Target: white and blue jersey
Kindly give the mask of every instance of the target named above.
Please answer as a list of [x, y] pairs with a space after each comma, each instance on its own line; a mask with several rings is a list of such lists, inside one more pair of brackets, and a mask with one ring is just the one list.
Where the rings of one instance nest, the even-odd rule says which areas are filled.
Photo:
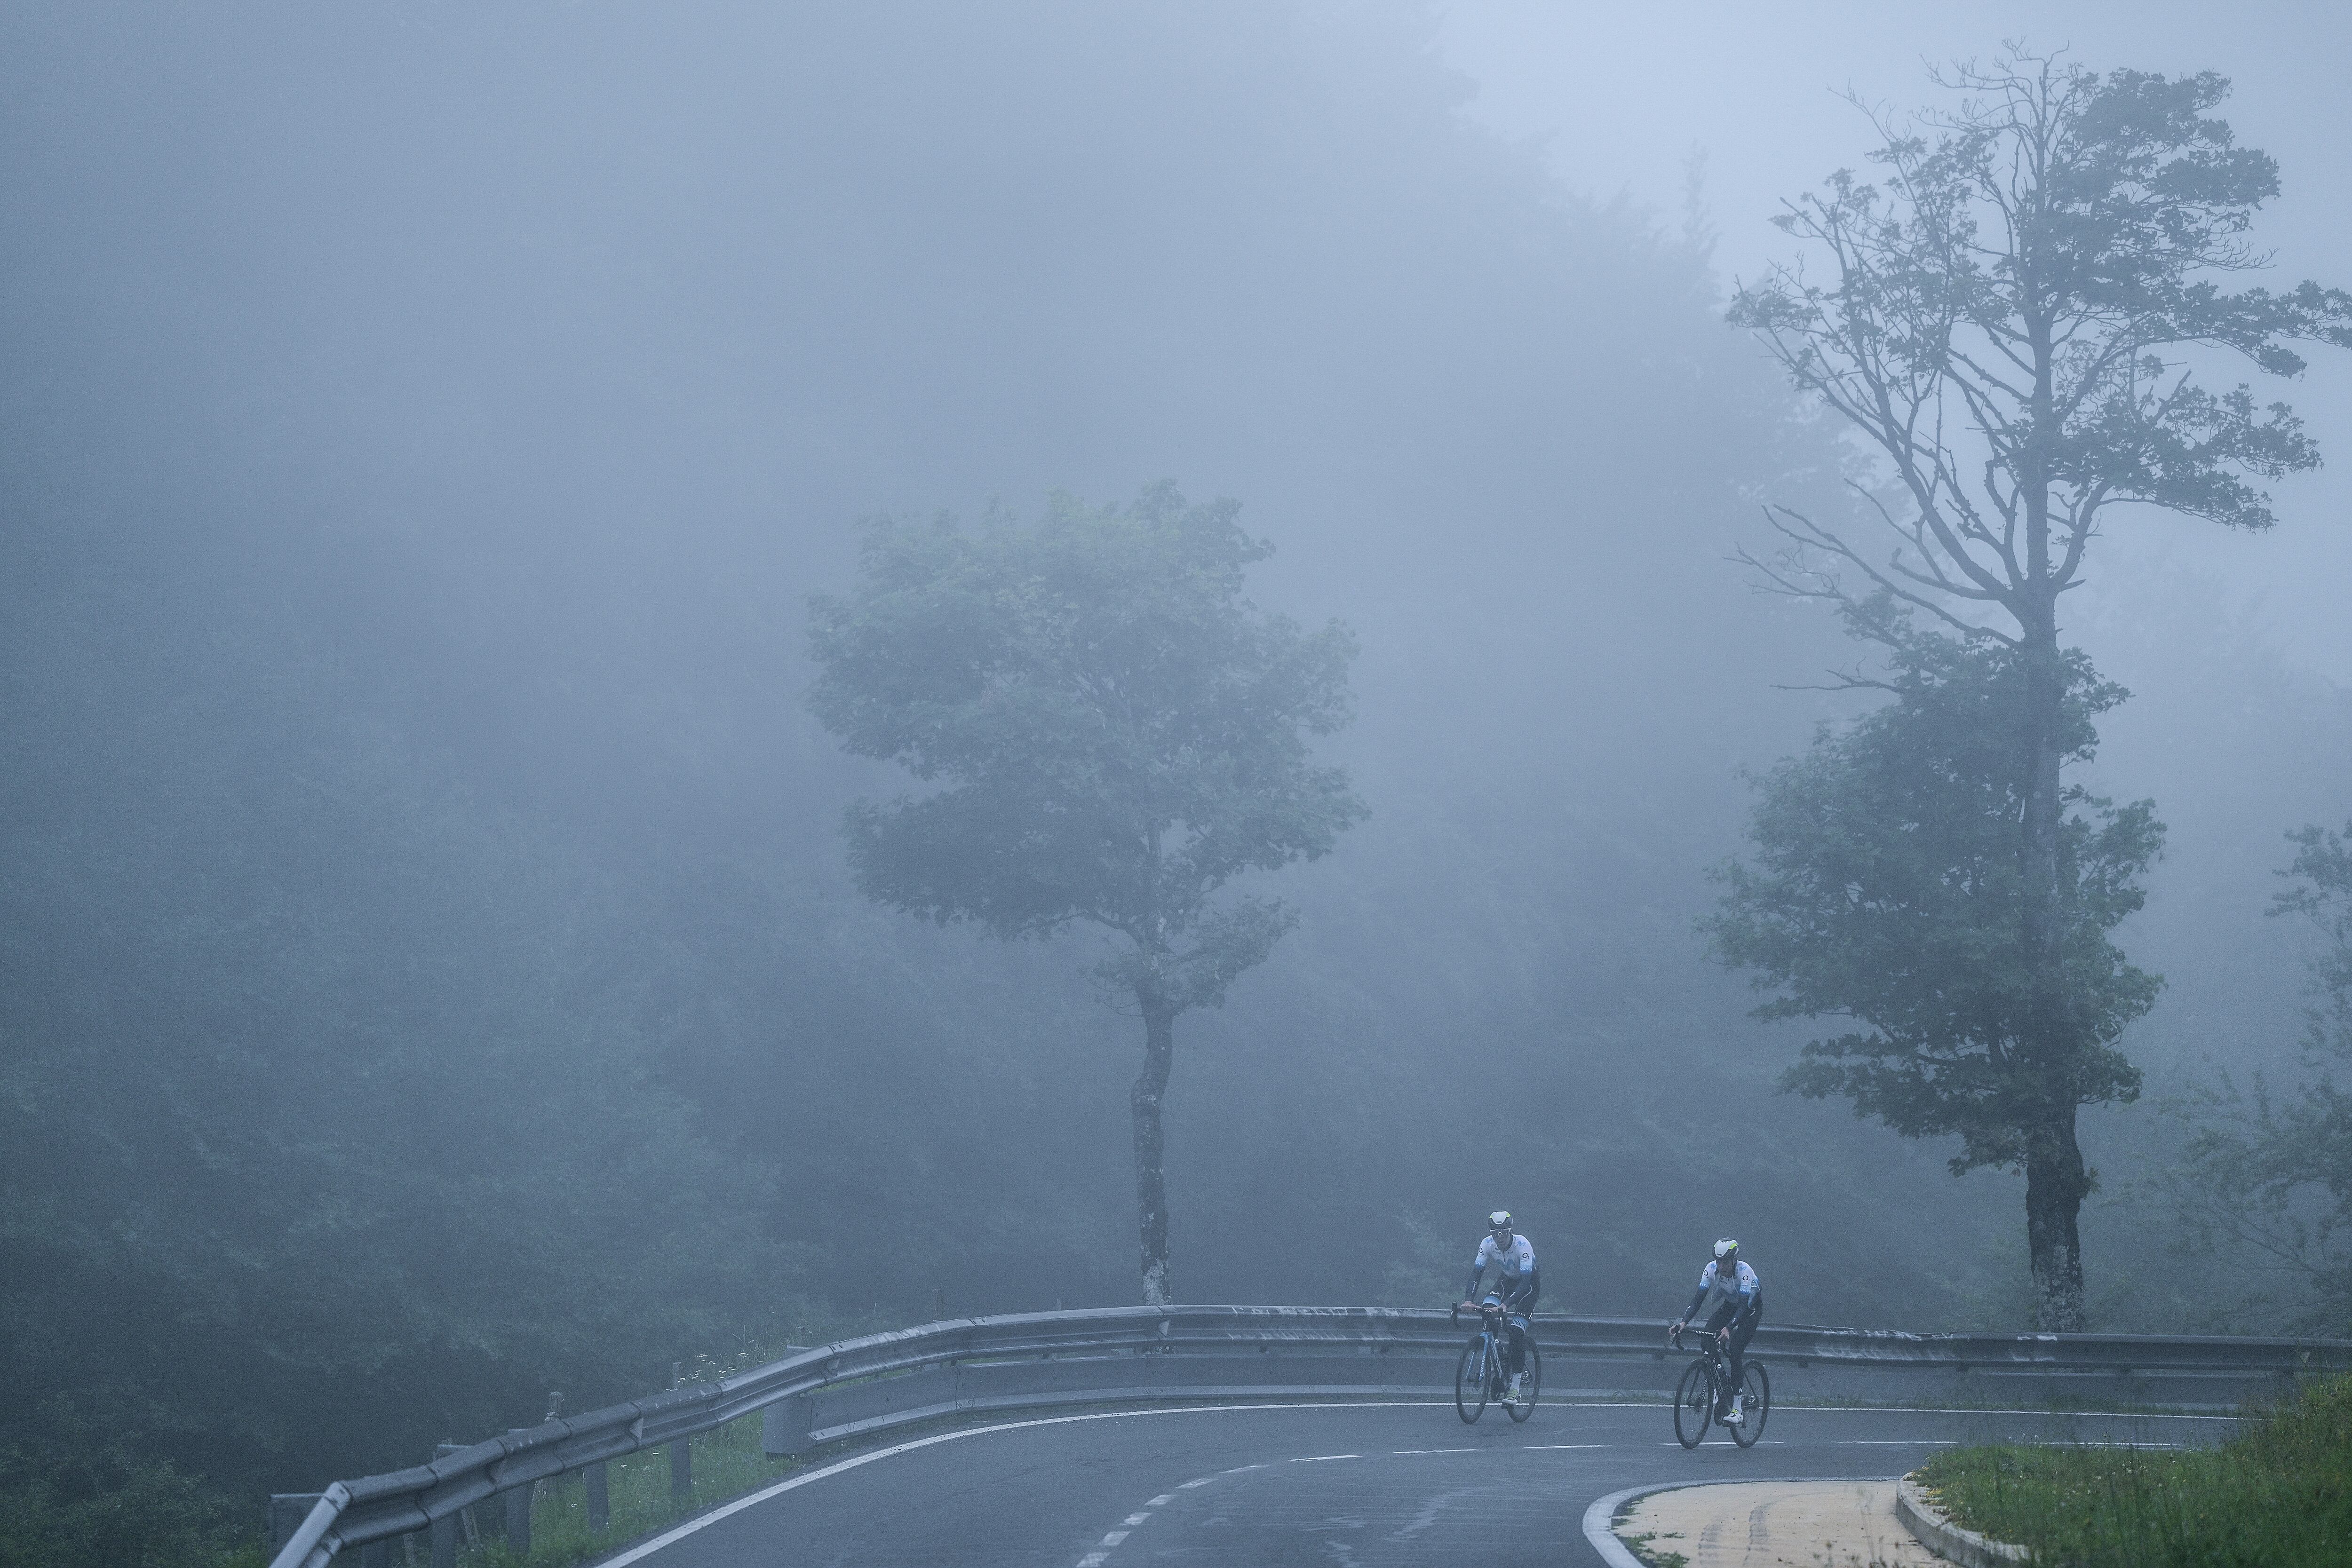
[[1498, 1244], [1491, 1234], [1482, 1239], [1474, 1259], [1465, 1298], [1475, 1298], [1489, 1267], [1495, 1268], [1498, 1275], [1496, 1287], [1506, 1306], [1522, 1312], [1532, 1304], [1538, 1288], [1538, 1268], [1531, 1243], [1524, 1234], [1515, 1234], [1507, 1244]]
[[1727, 1275], [1716, 1261], [1710, 1260], [1704, 1268], [1698, 1281], [1698, 1289], [1684, 1316], [1685, 1322], [1713, 1321], [1720, 1314], [1727, 1323], [1760, 1316], [1761, 1296], [1760, 1281], [1755, 1270], [1744, 1261], [1737, 1262], [1735, 1270]]

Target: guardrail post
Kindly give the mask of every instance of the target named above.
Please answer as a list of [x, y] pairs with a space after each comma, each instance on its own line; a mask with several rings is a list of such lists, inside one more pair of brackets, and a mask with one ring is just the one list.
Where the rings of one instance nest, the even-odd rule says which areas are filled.
[[509, 1550], [519, 1557], [527, 1557], [530, 1550], [531, 1533], [531, 1513], [536, 1482], [525, 1482], [505, 1493], [505, 1536]]
[[[528, 1557], [531, 1548], [532, 1509], [538, 1482], [529, 1481], [506, 1494], [506, 1537], [510, 1550], [519, 1557]], [[550, 1392], [545, 1419], [551, 1422], [559, 1417], [563, 1399], [562, 1392]], [[519, 1436], [527, 1429], [509, 1429], [509, 1437]]]
[[[429, 1533], [430, 1552], [430, 1568], [457, 1568], [460, 1520], [458, 1514], [453, 1513], [432, 1521]], [[437, 1444], [435, 1456], [436, 1459], [459, 1450], [461, 1445], [450, 1442]]]
[[809, 1450], [814, 1401], [809, 1394], [797, 1394], [768, 1406], [762, 1413], [762, 1451], [771, 1458], [797, 1456]]
[[271, 1553], [273, 1557], [283, 1548], [324, 1494], [270, 1494], [268, 1500], [267, 1516]]
[[670, 1466], [670, 1490], [673, 1505], [683, 1507], [690, 1500], [692, 1489], [690, 1438], [682, 1435], [668, 1445]]
[[601, 1534], [609, 1529], [610, 1518], [606, 1462], [600, 1460], [585, 1468], [583, 1476], [587, 1527], [592, 1533]]

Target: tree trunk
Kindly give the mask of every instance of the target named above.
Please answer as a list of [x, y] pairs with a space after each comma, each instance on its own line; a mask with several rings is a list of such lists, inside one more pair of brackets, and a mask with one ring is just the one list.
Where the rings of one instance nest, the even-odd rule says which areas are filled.
[[2083, 1317], [2083, 1282], [2076, 1221], [2087, 1183], [2076, 1139], [2074, 1057], [2078, 1049], [2064, 967], [2066, 904], [2061, 873], [2065, 681], [2056, 623], [2059, 583], [2051, 556], [2051, 457], [2062, 431], [2053, 401], [2055, 350], [2049, 317], [2035, 299], [2027, 309], [2034, 373], [2029, 439], [2020, 454], [2016, 476], [2025, 517], [2024, 582], [2009, 606], [2018, 618], [2027, 681], [2022, 731], [2023, 794], [2020, 848], [2024, 902], [2021, 925], [2030, 993], [2019, 1063], [2036, 1103], [2025, 1107], [2029, 1249], [2035, 1291], [2036, 1327], [2042, 1332], [2081, 1332]]
[[2062, 766], [2064, 690], [2053, 603], [2026, 623], [2025, 789], [2021, 814], [2021, 857], [2024, 888], [2022, 935], [2031, 991], [2020, 1067], [2037, 1103], [2026, 1108], [2029, 1250], [2035, 1288], [2035, 1328], [2043, 1333], [2082, 1332], [2084, 1284], [2076, 1218], [2089, 1185], [2075, 1134], [2077, 1111], [2072, 1060], [2079, 1050], [2064, 972], [2066, 904], [2058, 848], [2063, 826]]
[[1173, 1009], [1157, 998], [1139, 996], [1145, 1026], [1146, 1050], [1143, 1068], [1135, 1083], [1131, 1098], [1136, 1162], [1142, 1301], [1147, 1306], [1169, 1305], [1167, 1217], [1163, 1169], [1164, 1143], [1160, 1111], [1171, 1068]]
[[2075, 1134], [2076, 1109], [2071, 1103], [2029, 1137], [2026, 1160], [2028, 1240], [2034, 1294], [2036, 1330], [2045, 1333], [2081, 1333], [2084, 1328], [2084, 1283], [2077, 1224], [2080, 1207], [2091, 1186]]

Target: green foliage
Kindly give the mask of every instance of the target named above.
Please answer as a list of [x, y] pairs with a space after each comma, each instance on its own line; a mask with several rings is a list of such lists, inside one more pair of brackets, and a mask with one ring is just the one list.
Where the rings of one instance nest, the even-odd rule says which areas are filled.
[[1407, 1210], [1397, 1217], [1406, 1238], [1406, 1257], [1386, 1265], [1380, 1301], [1383, 1304], [1401, 1307], [1451, 1306], [1458, 1297], [1459, 1282], [1465, 1271], [1464, 1251], [1419, 1215]]
[[1311, 762], [1306, 742], [1346, 722], [1351, 639], [1337, 622], [1310, 632], [1242, 599], [1244, 571], [1272, 550], [1239, 529], [1234, 502], [1191, 506], [1164, 483], [1122, 512], [1057, 496], [1041, 526], [1025, 533], [998, 517], [980, 534], [877, 523], [867, 533], [856, 593], [813, 600], [814, 711], [856, 754], [901, 762], [937, 792], [850, 810], [850, 853], [860, 886], [878, 901], [932, 920], [970, 919], [1005, 937], [1041, 935], [1086, 918], [1128, 936], [1133, 947], [1104, 972], [1118, 989], [1162, 998], [1178, 1011], [1219, 1001], [1233, 977], [1262, 960], [1289, 923], [1280, 905], [1251, 898], [1212, 909], [1209, 899], [1235, 875], [1320, 856], [1364, 811], [1340, 770]]
[[256, 1552], [251, 1512], [166, 1461], [141, 1456], [132, 1443], [88, 1421], [66, 1400], [50, 1400], [43, 1440], [0, 1448], [0, 1568], [226, 1568]]
[[2233, 1440], [2216, 1449], [2172, 1453], [2096, 1447], [2005, 1446], [1953, 1449], [1930, 1459], [1920, 1477], [1958, 1521], [1993, 1538], [2027, 1545], [2038, 1561], [2086, 1568], [2242, 1568], [2290, 1563], [2305, 1568], [2352, 1563], [2352, 1377], [2308, 1387], [2298, 1401], [2252, 1416]]
[[2275, 1103], [2259, 1078], [2250, 1097], [2226, 1079], [2202, 1103], [2214, 1117], [2193, 1133], [2182, 1167], [2165, 1184], [2192, 1241], [2202, 1248], [2231, 1244], [2308, 1290], [2308, 1305], [2285, 1314], [2290, 1327], [2305, 1332], [2352, 1333], [2352, 1094], [2336, 1081], [2336, 1069], [2352, 1063], [2352, 823], [2341, 833], [2309, 825], [2288, 834], [2298, 852], [2284, 874], [2295, 883], [2274, 902], [2272, 915], [2302, 914], [2322, 931], [2327, 946], [2313, 962], [2313, 997], [2303, 1055], [2313, 1076], [2283, 1103]]
[[[1754, 985], [1778, 994], [1754, 1010], [1759, 1019], [1848, 1017], [1863, 1029], [1810, 1043], [1782, 1086], [1813, 1098], [1841, 1096], [1906, 1136], [1958, 1135], [1952, 1170], [2022, 1163], [2025, 1134], [2053, 1102], [2074, 1106], [2134, 1097], [2140, 1075], [2115, 1044], [2125, 1026], [2150, 1007], [2159, 981], [2130, 965], [2106, 935], [2144, 900], [2137, 878], [2160, 848], [2163, 831], [2147, 801], [2120, 807], [2070, 786], [2060, 852], [2069, 1023], [2055, 1050], [2029, 1025], [2033, 975], [2025, 943], [2026, 896], [2020, 852], [2027, 771], [2015, 738], [2025, 676], [2015, 649], [1916, 631], [1884, 594], [1852, 612], [1854, 628], [1886, 645], [1890, 700], [1764, 775], [1752, 823], [1753, 861], [1720, 867], [1723, 903], [1703, 925], [1721, 962], [1756, 971]], [[2086, 760], [2097, 743], [2093, 720], [2126, 696], [2078, 652], [2066, 654], [2065, 755]]]
[[[30, 648], [0, 694], [7, 870], [0, 889], [0, 1437], [30, 1452], [77, 1451], [79, 1428], [135, 1434], [140, 1449], [246, 1498], [417, 1460], [440, 1438], [496, 1431], [538, 1415], [551, 1388], [589, 1403], [637, 1391], [692, 1346], [731, 1343], [769, 1309], [789, 1310], [785, 1257], [759, 1227], [766, 1172], [705, 1142], [682, 1102], [652, 1081], [654, 1039], [638, 1014], [661, 975], [659, 949], [626, 940], [630, 915], [610, 884], [530, 821], [475, 798], [439, 763], [347, 716], [358, 697], [335, 662], [284, 646], [269, 617], [183, 601], [152, 574], [126, 570], [110, 591], [44, 601], [11, 624]], [[67, 743], [58, 727], [84, 707], [108, 715], [102, 739]]]

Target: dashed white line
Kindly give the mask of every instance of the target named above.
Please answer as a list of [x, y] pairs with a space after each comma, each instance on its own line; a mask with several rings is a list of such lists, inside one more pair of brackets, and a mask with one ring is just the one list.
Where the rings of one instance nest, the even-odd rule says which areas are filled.
[[1147, 1501], [1147, 1508], [1157, 1508], [1165, 1506], [1174, 1500], [1173, 1493], [1164, 1493]]
[[1130, 1531], [1125, 1530], [1116, 1530], [1106, 1533], [1101, 1542], [1101, 1545], [1106, 1548], [1115, 1547], [1125, 1541]]
[[1307, 1463], [1360, 1458], [1362, 1455], [1351, 1453], [1297, 1458], [1288, 1462]]
[[[1398, 1400], [1176, 1406], [1040, 1417], [955, 1429], [878, 1448], [798, 1474], [721, 1505], [604, 1563], [600, 1568], [627, 1568], [675, 1542], [770, 1499], [814, 1482], [898, 1455], [942, 1444], [1007, 1431], [1150, 1416], [1276, 1410], [1321, 1410], [1349, 1406], [1360, 1407], [1444, 1407], [1443, 1402]], [[1097, 1568], [1108, 1553], [1096, 1553], [1081, 1563], [1080, 1568]], [[1221, 1473], [1233, 1474], [1265, 1468], [1262, 1465], [1245, 1465]], [[1206, 1484], [1213, 1477], [1186, 1485]]]
[[1393, 1450], [1393, 1454], [1402, 1456], [1481, 1452], [1487, 1450], [1472, 1448], [1453, 1448], [1426, 1450]]

